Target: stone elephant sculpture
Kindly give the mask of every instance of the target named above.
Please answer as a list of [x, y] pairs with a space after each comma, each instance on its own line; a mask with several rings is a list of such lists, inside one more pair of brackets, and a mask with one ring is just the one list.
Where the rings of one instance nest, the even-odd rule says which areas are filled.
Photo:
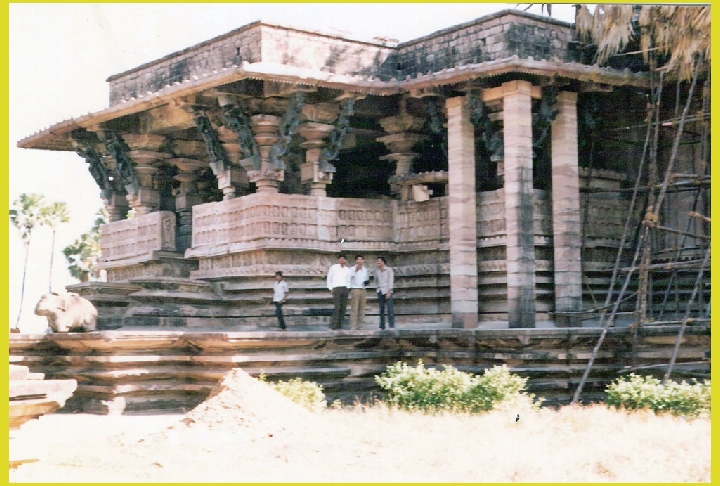
[[49, 327], [55, 332], [84, 331], [95, 331], [98, 313], [94, 305], [86, 299], [75, 293], [59, 294], [53, 292], [45, 294], [40, 299], [35, 308], [35, 315], [47, 317]]

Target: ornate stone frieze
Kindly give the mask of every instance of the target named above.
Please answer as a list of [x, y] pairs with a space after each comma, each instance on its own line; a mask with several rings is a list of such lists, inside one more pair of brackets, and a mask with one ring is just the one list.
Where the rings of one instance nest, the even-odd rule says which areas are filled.
[[238, 247], [255, 240], [273, 239], [275, 244], [282, 246], [302, 240], [302, 245], [316, 245], [322, 241], [335, 243], [342, 239], [367, 242], [378, 241], [392, 241], [392, 217], [390, 201], [371, 201], [344, 199], [332, 199], [295, 195], [267, 195], [255, 194], [233, 200], [196, 206], [193, 212], [193, 246], [189, 254], [203, 254], [203, 248], [230, 246]]
[[154, 251], [176, 251], [175, 234], [175, 216], [173, 212], [162, 211], [151, 213], [131, 219], [106, 224], [101, 227], [101, 255], [100, 264], [104, 265], [126, 261], [143, 261], [152, 260]]

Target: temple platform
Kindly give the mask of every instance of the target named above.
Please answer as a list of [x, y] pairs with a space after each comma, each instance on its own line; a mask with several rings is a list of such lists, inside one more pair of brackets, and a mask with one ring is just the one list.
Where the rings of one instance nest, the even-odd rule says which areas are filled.
[[[496, 365], [507, 365], [511, 372], [528, 378], [528, 391], [546, 399], [545, 404], [550, 406], [569, 403], [602, 331], [599, 327], [556, 328], [551, 326], [525, 329], [511, 329], [501, 323], [488, 323], [478, 329], [456, 329], [426, 324], [388, 329], [332, 330], [317, 328], [296, 328], [289, 322], [289, 330], [207, 329], [181, 329], [137, 328], [66, 334], [10, 334], [10, 363], [25, 366], [52, 379], [75, 379], [79, 386], [61, 412], [81, 411], [91, 413], [166, 413], [187, 411], [202, 402], [227, 371], [239, 367], [256, 376], [263, 374], [270, 380], [301, 378], [321, 383], [329, 402], [338, 399], [346, 403], [383, 397], [373, 377], [400, 360], [415, 365], [420, 359], [427, 366], [452, 365], [462, 371], [479, 373]], [[601, 401], [607, 384], [618, 377], [640, 367], [645, 372], [664, 373], [676, 342], [679, 326], [648, 326], [638, 329], [636, 337], [632, 328], [619, 325], [609, 329], [580, 398], [585, 402]], [[710, 328], [707, 324], [687, 326], [672, 377], [709, 377]]]

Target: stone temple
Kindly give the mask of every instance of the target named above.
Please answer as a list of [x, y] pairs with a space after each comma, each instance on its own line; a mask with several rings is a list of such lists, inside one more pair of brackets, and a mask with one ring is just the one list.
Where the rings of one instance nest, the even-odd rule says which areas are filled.
[[[709, 127], [708, 80], [697, 83], [698, 90], [668, 78], [658, 115], [657, 158], [642, 170], [652, 105], [653, 79], [638, 54], [617, 55], [604, 67], [593, 64], [594, 46], [577, 41], [573, 25], [513, 10], [506, 10], [403, 43], [380, 39], [365, 41], [257, 22], [109, 78], [110, 108], [57, 124], [19, 142], [19, 147], [77, 152], [98, 184], [111, 221], [101, 228], [101, 266], [108, 280], [71, 286], [99, 308], [98, 333], [10, 335], [10, 362], [52, 378], [77, 380], [77, 390], [64, 408], [97, 413], [185, 411], [201, 402], [227, 371], [235, 367], [271, 378], [298, 377], [320, 382], [329, 398], [350, 401], [378, 392], [374, 376], [401, 359], [478, 373], [500, 363], [528, 379], [528, 389], [555, 404], [576, 400], [584, 386], [586, 401], [603, 400], [605, 386], [620, 374], [636, 369], [693, 377], [709, 377], [709, 271], [703, 275], [709, 251]], [[379, 331], [375, 293], [368, 291], [367, 317], [360, 330], [328, 330], [332, 303], [325, 276], [339, 253], [362, 254], [372, 270], [379, 255], [395, 270], [396, 329]], [[285, 310], [288, 332], [278, 331], [270, 300], [274, 272], [283, 271], [291, 289]], [[655, 272], [640, 280], [633, 257], [641, 223], [655, 228], [640, 265]], [[660, 215], [649, 210], [646, 201], [663, 171], [673, 179]], [[626, 321], [612, 329], [600, 326], [610, 297]], [[690, 116], [677, 116], [687, 98]]]
[[[561, 326], [605, 298], [629, 206], [629, 193], [644, 140], [648, 73], [631, 55], [619, 66], [598, 67], [575, 37], [573, 25], [513, 10], [506, 10], [402, 43], [383, 40], [364, 41], [257, 22], [108, 78], [110, 108], [62, 122], [22, 140], [19, 147], [78, 152], [98, 185], [111, 221], [102, 227], [100, 268], [107, 270], [107, 282], [85, 282], [72, 288], [92, 300], [100, 311], [99, 328], [162, 327], [206, 329], [258, 329], [275, 327], [273, 309], [267, 304], [275, 270], [283, 271], [292, 291], [285, 313], [291, 330], [326, 326], [333, 303], [325, 286], [326, 272], [339, 253], [362, 254], [373, 269], [376, 256], [385, 256], [396, 275], [395, 312], [400, 325], [471, 328], [504, 321], [511, 328], [532, 328], [548, 322]], [[371, 290], [365, 327], [376, 328], [377, 307]], [[693, 160], [693, 147], [681, 147], [680, 159]], [[687, 217], [677, 212], [675, 224], [682, 227]], [[687, 199], [677, 198], [678, 208], [692, 205]], [[599, 137], [596, 125], [607, 127]]]

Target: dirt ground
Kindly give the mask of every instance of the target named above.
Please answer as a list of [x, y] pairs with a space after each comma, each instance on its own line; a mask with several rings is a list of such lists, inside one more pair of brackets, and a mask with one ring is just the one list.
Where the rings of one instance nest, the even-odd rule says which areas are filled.
[[710, 420], [690, 420], [647, 413], [623, 413], [600, 406], [554, 410], [504, 410], [476, 416], [410, 414], [381, 407], [328, 410], [316, 414], [306, 410], [237, 369], [226, 376], [222, 384], [208, 400], [186, 415], [102, 416], [83, 414], [51, 414], [30, 422], [11, 435], [10, 458], [39, 459], [10, 471], [10, 482], [497, 482], [708, 482], [710, 478]]

